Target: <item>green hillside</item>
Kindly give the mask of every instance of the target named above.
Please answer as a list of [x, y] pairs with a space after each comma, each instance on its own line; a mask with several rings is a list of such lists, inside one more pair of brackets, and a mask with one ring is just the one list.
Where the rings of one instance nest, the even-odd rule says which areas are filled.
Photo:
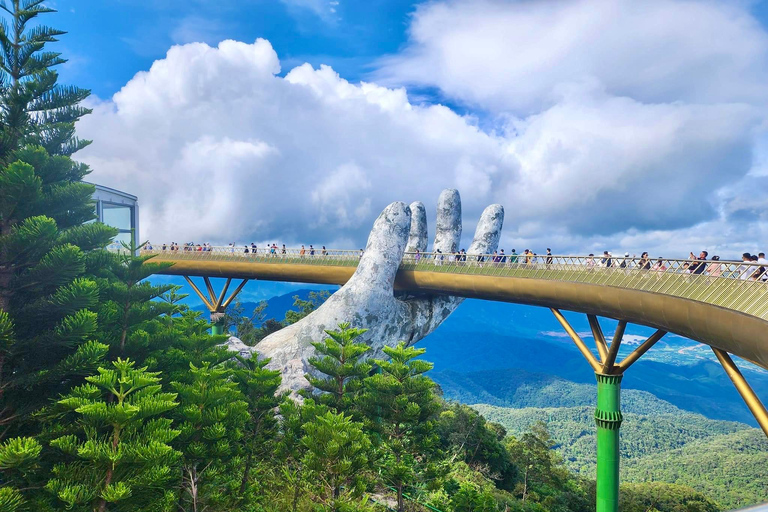
[[[638, 482], [660, 481], [690, 486], [727, 508], [732, 508], [768, 500], [768, 464], [768, 442], [762, 432], [740, 423], [708, 419], [700, 415], [679, 411], [675, 413], [653, 414], [626, 413], [621, 434], [622, 480]], [[539, 420], [545, 422], [567, 467], [576, 472], [590, 478], [595, 478], [595, 436], [594, 411], [593, 407], [531, 408], [517, 409], [480, 404], [472, 406], [488, 420], [501, 423], [511, 435], [520, 436]]]
[[729, 434], [712, 436], [708, 438], [694, 441], [678, 449], [626, 461], [621, 472], [627, 480], [636, 482], [657, 480], [689, 486], [715, 499], [723, 505], [735, 508], [752, 504], [756, 501], [768, 502], [768, 441], [762, 431], [755, 429], [745, 429]]

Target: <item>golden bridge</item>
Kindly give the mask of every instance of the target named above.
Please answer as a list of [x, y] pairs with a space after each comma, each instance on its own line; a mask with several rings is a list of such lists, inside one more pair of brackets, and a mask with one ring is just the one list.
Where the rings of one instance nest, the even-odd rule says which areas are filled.
[[[730, 356], [735, 355], [768, 370], [768, 286], [759, 264], [737, 262], [664, 259], [612, 258], [608, 260], [593, 256], [480, 255], [429, 253], [405, 253], [394, 283], [395, 293], [449, 295], [546, 307], [550, 309], [596, 373], [598, 388], [596, 418], [598, 439], [597, 512], [618, 510], [619, 430], [622, 420], [620, 409], [620, 384], [623, 373], [667, 333], [677, 334], [710, 346], [764, 432], [768, 435], [768, 413]], [[232, 247], [190, 247], [142, 250], [155, 263], [173, 263], [159, 273], [184, 276], [214, 317], [224, 311], [249, 279], [341, 285], [351, 278], [362, 255], [361, 251], [279, 249], [254, 252]], [[622, 360], [617, 361], [623, 335], [628, 322], [650, 327], [657, 330]], [[595, 354], [563, 316], [561, 310], [587, 314], [596, 347]], [[618, 325], [612, 337], [605, 337], [598, 316], [618, 320]], [[216, 294], [210, 279], [227, 278], [224, 288]], [[227, 292], [233, 279], [242, 280], [227, 298]], [[203, 277], [204, 291], [192, 281], [192, 277]]]

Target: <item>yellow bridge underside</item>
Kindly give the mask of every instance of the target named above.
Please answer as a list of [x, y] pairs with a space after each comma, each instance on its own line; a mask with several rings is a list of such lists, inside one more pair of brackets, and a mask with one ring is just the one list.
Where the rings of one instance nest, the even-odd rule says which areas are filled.
[[[550, 269], [539, 271], [522, 269], [489, 275], [481, 268], [475, 274], [470, 268], [455, 273], [437, 266], [433, 268], [404, 264], [396, 276], [395, 290], [415, 294], [441, 294], [555, 308], [597, 315], [647, 326], [681, 335], [741, 357], [768, 370], [768, 315], [761, 304], [768, 298], [764, 288], [748, 289], [749, 297], [738, 306], [726, 307], [716, 304], [720, 297], [736, 294], [743, 295], [746, 284], [736, 279], [719, 279], [717, 293], [699, 294], [703, 281], [691, 280], [689, 276], [663, 276], [671, 282], [651, 285], [664, 291], [648, 291], [641, 279], [659, 279], [654, 275], [638, 276], [636, 283], [622, 275], [621, 286], [611, 285], [611, 274], [593, 274], [588, 282], [578, 282], [584, 278], [573, 279], [573, 271]], [[340, 264], [295, 261], [290, 263], [191, 259], [167, 257], [161, 254], [151, 262], [173, 262], [174, 266], [161, 270], [162, 274], [192, 276], [254, 279], [258, 280], [343, 285], [355, 272], [355, 262], [344, 262]], [[704, 290], [716, 284], [704, 284]]]

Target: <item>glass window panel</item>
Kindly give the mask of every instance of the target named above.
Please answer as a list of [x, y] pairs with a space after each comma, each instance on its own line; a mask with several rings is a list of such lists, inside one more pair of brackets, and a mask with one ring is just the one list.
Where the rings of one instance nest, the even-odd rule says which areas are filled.
[[112, 205], [104, 203], [102, 206], [102, 222], [110, 226], [123, 230], [130, 230], [132, 227], [131, 223], [132, 217], [132, 208], [128, 206], [116, 205]]
[[122, 242], [126, 243], [130, 248], [132, 235], [130, 232], [126, 233], [127, 232], [122, 232], [115, 236], [112, 242], [109, 246], [110, 249], [123, 249]]

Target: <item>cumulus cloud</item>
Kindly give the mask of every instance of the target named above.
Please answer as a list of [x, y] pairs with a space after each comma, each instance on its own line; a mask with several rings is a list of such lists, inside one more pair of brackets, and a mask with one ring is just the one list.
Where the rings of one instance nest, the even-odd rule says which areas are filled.
[[377, 76], [388, 81], [438, 86], [448, 95], [485, 107], [533, 113], [559, 102], [575, 85], [599, 83], [609, 95], [632, 97], [644, 103], [666, 102], [672, 99], [696, 103], [765, 101], [764, 84], [767, 78], [768, 36], [749, 11], [747, 2], [716, 2], [708, 0], [554, 0], [542, 2], [505, 0], [450, 0], [423, 4], [413, 16], [408, 47], [400, 54], [383, 60]]
[[[503, 139], [484, 133], [444, 106], [417, 106], [410, 104], [404, 90], [383, 88], [372, 84], [349, 84], [328, 67], [298, 66], [281, 78], [278, 57], [268, 42], [261, 39], [253, 44], [225, 40], [215, 48], [199, 43], [173, 47], [165, 59], [155, 62], [149, 71], [138, 74], [110, 100], [97, 104], [80, 128], [82, 135], [97, 141], [78, 156], [94, 168], [92, 180], [137, 194], [140, 198], [143, 236], [156, 241], [278, 241], [323, 244], [343, 240], [356, 246], [364, 241], [373, 219], [385, 205], [394, 200], [435, 202], [441, 188], [453, 186], [467, 174], [501, 184], [515, 174], [516, 162], [506, 154]], [[489, 194], [473, 195], [471, 190], [465, 194], [468, 217], [478, 216]]]
[[[247, 43], [223, 40], [216, 48], [198, 42], [172, 48], [146, 72], [139, 73], [112, 98], [95, 105], [94, 114], [82, 121], [81, 134], [97, 141], [79, 156], [94, 168], [93, 180], [140, 195], [143, 237], [157, 240], [230, 242], [271, 241], [359, 246], [378, 212], [392, 200], [433, 202], [442, 188], [457, 187], [462, 193], [468, 230], [486, 204], [498, 201], [508, 209], [503, 244], [509, 249], [552, 247], [555, 252], [595, 250], [649, 250], [671, 258], [702, 246], [727, 256], [754, 249], [754, 239], [767, 234], [766, 173], [764, 144], [766, 35], [740, 2], [724, 5], [706, 1], [650, 0], [640, 5], [628, 0], [517, 2], [457, 0], [424, 4], [413, 17], [410, 42], [401, 53], [383, 60], [373, 82], [349, 83], [328, 66], [299, 65], [282, 76], [279, 58], [266, 40]], [[476, 106], [493, 131], [480, 129], [475, 118], [460, 115], [445, 106], [414, 103], [405, 88], [392, 83], [436, 87], [453, 100]]]

